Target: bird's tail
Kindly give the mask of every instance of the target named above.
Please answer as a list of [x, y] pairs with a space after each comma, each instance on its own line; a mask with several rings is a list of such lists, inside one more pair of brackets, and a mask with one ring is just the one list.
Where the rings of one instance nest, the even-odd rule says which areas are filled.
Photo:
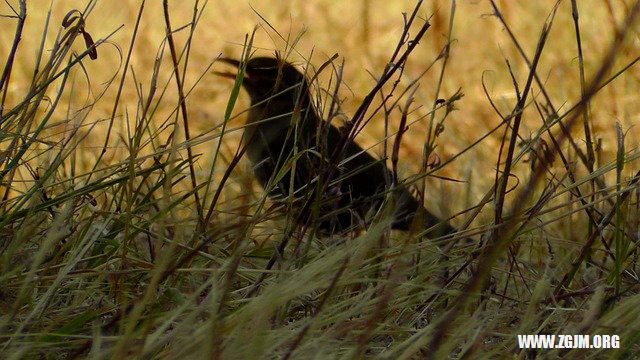
[[456, 233], [459, 231], [447, 222], [439, 218], [423, 207], [421, 203], [408, 192], [405, 190], [399, 192], [397, 197], [396, 210], [394, 217], [393, 228], [406, 231], [410, 229], [414, 221], [416, 216], [422, 216], [421, 220], [424, 224], [424, 228], [429, 230], [425, 235], [429, 238], [436, 238]]

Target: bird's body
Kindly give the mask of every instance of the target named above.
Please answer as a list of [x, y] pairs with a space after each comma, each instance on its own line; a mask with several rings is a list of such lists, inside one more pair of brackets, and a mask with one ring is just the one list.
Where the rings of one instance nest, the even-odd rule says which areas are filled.
[[[242, 140], [247, 143], [247, 153], [259, 182], [265, 188], [274, 183], [270, 196], [275, 197], [289, 195], [292, 189], [296, 197], [312, 193], [317, 185], [318, 176], [330, 166], [329, 162], [341, 139], [341, 131], [320, 118], [312, 105], [305, 77], [292, 65], [275, 58], [258, 57], [247, 61], [243, 86], [251, 96], [251, 104]], [[348, 229], [372, 211], [376, 211], [383, 202], [387, 182], [392, 177], [384, 161], [376, 159], [351, 140], [346, 146], [343, 159], [331, 179], [335, 179], [323, 194], [320, 218], [321, 228], [328, 231]], [[392, 225], [395, 229], [408, 230], [418, 209], [423, 207], [404, 186], [395, 190], [395, 208]], [[433, 228], [427, 236], [433, 237], [452, 233], [457, 230], [425, 209], [423, 215], [426, 228]], [[224, 58], [223, 61], [239, 67], [240, 62]]]

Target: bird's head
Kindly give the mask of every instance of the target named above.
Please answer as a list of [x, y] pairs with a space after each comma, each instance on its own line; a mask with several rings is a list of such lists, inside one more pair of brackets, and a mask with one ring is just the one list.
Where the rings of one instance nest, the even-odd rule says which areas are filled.
[[[308, 101], [308, 88], [305, 76], [292, 65], [280, 59], [271, 57], [254, 57], [247, 61], [242, 85], [249, 94], [253, 104], [274, 97], [280, 98], [285, 97], [294, 101], [298, 101], [304, 103]], [[227, 58], [222, 58], [219, 60], [241, 69], [243, 64], [238, 60]], [[220, 72], [216, 72], [217, 75], [235, 79], [236, 75], [232, 73]]]

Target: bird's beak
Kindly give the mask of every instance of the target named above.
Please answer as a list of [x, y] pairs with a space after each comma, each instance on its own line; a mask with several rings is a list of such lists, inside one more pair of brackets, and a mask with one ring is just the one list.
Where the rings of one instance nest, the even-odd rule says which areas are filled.
[[236, 67], [240, 67], [240, 61], [236, 60], [237, 59], [226, 58], [222, 57], [224, 58], [219, 58], [219, 61], [232, 65]]
[[[230, 64], [231, 65], [237, 68], [240, 68], [240, 61], [234, 59], [228, 58], [219, 58], [218, 60], [224, 63]], [[235, 80], [238, 74], [230, 72], [213, 71], [213, 74], [223, 77], [230, 78]]]

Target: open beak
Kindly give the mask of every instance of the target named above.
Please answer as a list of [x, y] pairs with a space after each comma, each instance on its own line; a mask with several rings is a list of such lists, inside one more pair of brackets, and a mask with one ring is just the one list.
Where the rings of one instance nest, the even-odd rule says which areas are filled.
[[[213, 74], [223, 77], [230, 78], [235, 80], [237, 76], [237, 73], [229, 72], [213, 71]], [[224, 63], [226, 63], [234, 66], [237, 68], [241, 67], [240, 66], [240, 61], [234, 59], [228, 58], [219, 58], [218, 60]]]

